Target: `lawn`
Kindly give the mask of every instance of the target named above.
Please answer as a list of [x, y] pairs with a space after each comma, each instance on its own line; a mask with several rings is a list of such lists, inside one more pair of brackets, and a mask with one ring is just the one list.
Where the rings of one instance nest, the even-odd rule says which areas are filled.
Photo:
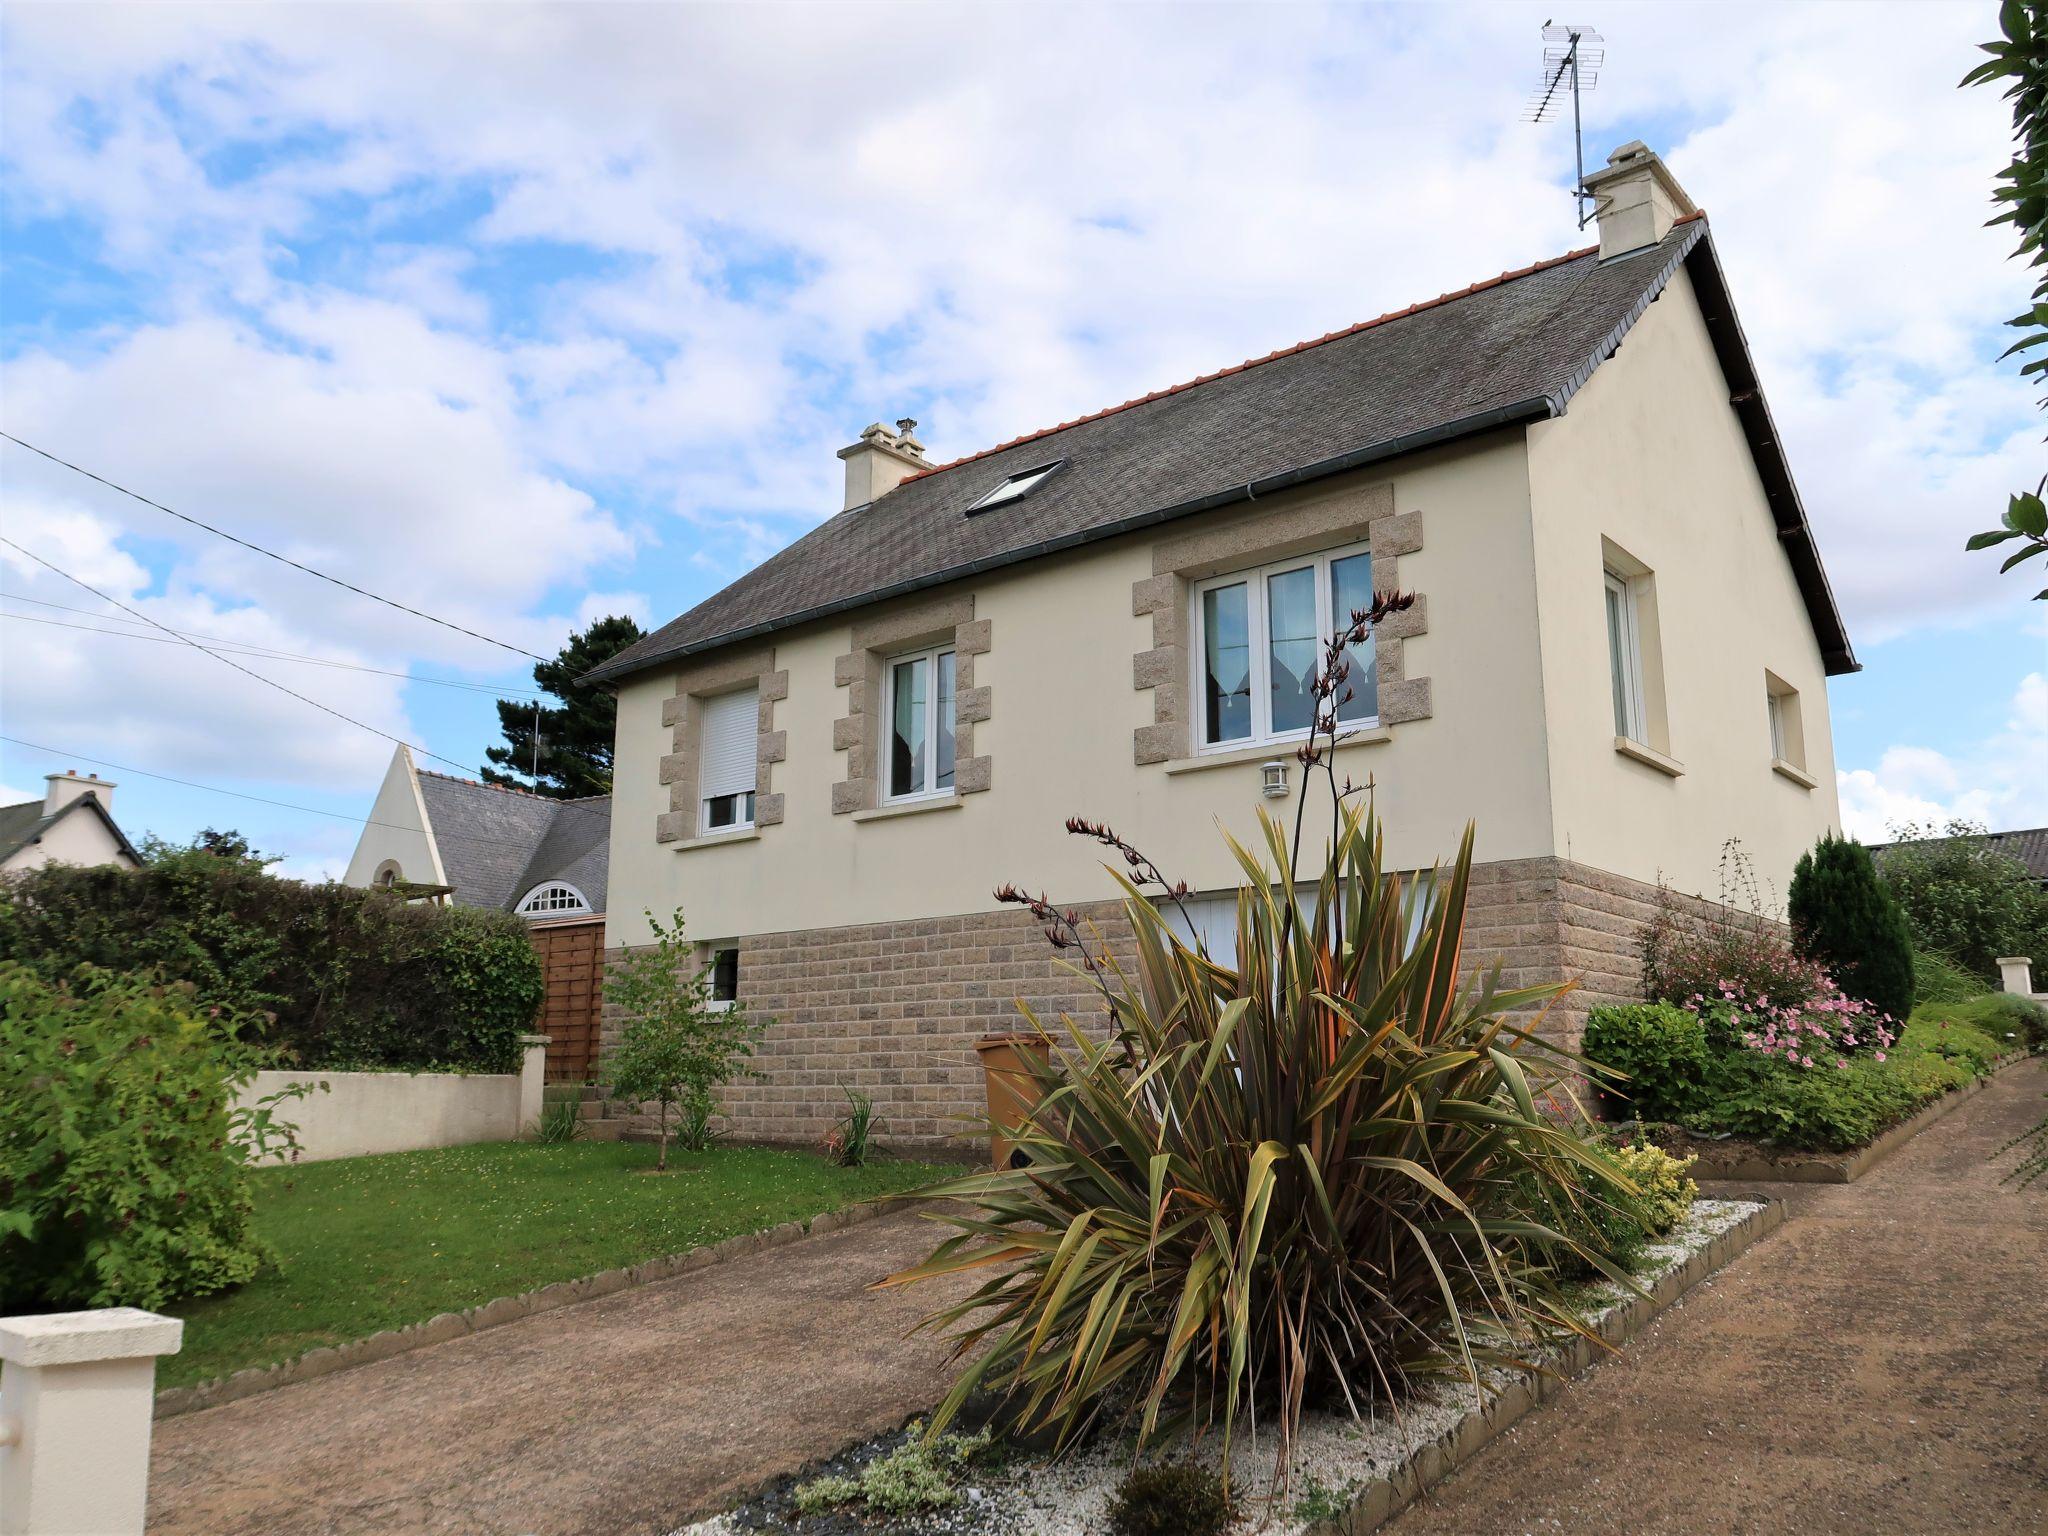
[[553, 1146], [507, 1143], [337, 1160], [256, 1175], [259, 1229], [279, 1261], [241, 1289], [166, 1309], [187, 1321], [182, 1352], [158, 1361], [161, 1386], [186, 1385], [560, 1281], [683, 1251], [910, 1188], [959, 1171], [949, 1166], [881, 1159], [866, 1169], [844, 1169], [806, 1152], [737, 1147], [671, 1156], [671, 1173], [652, 1177], [652, 1146], [590, 1142]]

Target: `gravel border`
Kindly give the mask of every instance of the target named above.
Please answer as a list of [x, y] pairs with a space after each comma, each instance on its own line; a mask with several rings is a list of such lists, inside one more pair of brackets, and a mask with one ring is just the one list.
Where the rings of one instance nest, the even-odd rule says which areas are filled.
[[[1394, 1412], [1362, 1421], [1326, 1412], [1305, 1414], [1296, 1440], [1289, 1498], [1270, 1502], [1276, 1447], [1271, 1435], [1243, 1435], [1232, 1451], [1232, 1482], [1247, 1516], [1242, 1529], [1269, 1536], [1365, 1536], [1610, 1352], [1583, 1337], [1560, 1346], [1545, 1360], [1545, 1374], [1501, 1372], [1489, 1376], [1483, 1403], [1467, 1385], [1446, 1382], [1426, 1388]], [[802, 1536], [832, 1536], [859, 1531], [894, 1536], [1101, 1536], [1108, 1501], [1131, 1463], [1128, 1445], [1111, 1441], [1052, 1462], [1026, 1455], [962, 1488], [962, 1499], [951, 1508], [893, 1522], [871, 1522], [849, 1513], [805, 1521]], [[1589, 1324], [1606, 1346], [1619, 1346], [1692, 1289], [1783, 1223], [1786, 1209], [1780, 1200], [1699, 1200], [1681, 1228], [1650, 1249], [1641, 1297], [1605, 1281], [1593, 1288]], [[848, 1449], [734, 1510], [684, 1527], [672, 1536], [744, 1536], [757, 1531], [784, 1529], [791, 1489], [822, 1471], [848, 1472], [902, 1441], [900, 1431]]]
[[160, 1420], [225, 1404], [275, 1389], [492, 1329], [555, 1309], [653, 1283], [863, 1223], [919, 1203], [910, 1197], [890, 1197], [817, 1214], [687, 1251], [552, 1284], [395, 1329], [381, 1331], [335, 1346], [318, 1348], [276, 1364], [249, 1368], [189, 1386], [160, 1389], [155, 1396], [153, 1418]]
[[1690, 1173], [1697, 1180], [1845, 1184], [1854, 1182], [1909, 1140], [1983, 1090], [2005, 1072], [2036, 1058], [2022, 1052], [1998, 1063], [1990, 1073], [1946, 1094], [1885, 1130], [1864, 1146], [1839, 1152], [1777, 1150], [1749, 1140], [1717, 1140], [1687, 1136], [1671, 1142], [1669, 1151], [1698, 1158]]

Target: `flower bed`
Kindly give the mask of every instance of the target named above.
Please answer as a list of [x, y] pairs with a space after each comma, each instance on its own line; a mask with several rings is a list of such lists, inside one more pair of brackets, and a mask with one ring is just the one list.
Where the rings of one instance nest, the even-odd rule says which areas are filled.
[[[1294, 1440], [1291, 1478], [1284, 1492], [1275, 1495], [1275, 1442], [1270, 1429], [1241, 1437], [1232, 1450], [1231, 1487], [1242, 1525], [1282, 1536], [1306, 1536], [1344, 1520], [1347, 1529], [1363, 1530], [1392, 1513], [1512, 1420], [1511, 1403], [1525, 1411], [1557, 1381], [1527, 1373], [1489, 1372], [1484, 1406], [1468, 1385], [1432, 1383], [1396, 1406], [1365, 1417], [1316, 1410], [1304, 1414]], [[920, 1536], [1100, 1536], [1111, 1528], [1106, 1511], [1134, 1462], [1133, 1447], [1122, 1438], [1106, 1438], [1063, 1458], [997, 1446], [992, 1457], [971, 1463], [949, 1503], [940, 1508], [876, 1519], [846, 1509], [799, 1515], [797, 1493], [823, 1476], [853, 1476], [904, 1446], [912, 1432], [906, 1429], [850, 1448], [816, 1469], [782, 1482], [736, 1509], [685, 1528], [675, 1536], [731, 1536], [770, 1530], [790, 1536], [850, 1536], [857, 1532]], [[1765, 1218], [1779, 1209], [1745, 1201], [1702, 1200], [1672, 1232], [1650, 1245], [1638, 1270], [1639, 1282], [1662, 1306], [1769, 1228]], [[1655, 1309], [1610, 1281], [1587, 1285], [1580, 1296], [1587, 1321], [1612, 1343], [1629, 1336]], [[1192, 1458], [1201, 1466], [1218, 1469], [1213, 1436]], [[1572, 1362], [1561, 1356], [1544, 1363], [1560, 1375], [1569, 1375]]]

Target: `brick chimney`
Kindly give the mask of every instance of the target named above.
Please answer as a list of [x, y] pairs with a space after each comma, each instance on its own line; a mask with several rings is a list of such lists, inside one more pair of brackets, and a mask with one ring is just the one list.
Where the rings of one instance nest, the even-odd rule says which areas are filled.
[[102, 781], [93, 773], [81, 778], [74, 768], [61, 774], [45, 775], [47, 787], [43, 811], [44, 815], [51, 815], [88, 793], [96, 795], [102, 809], [110, 812], [112, 792], [116, 786], [112, 781]]
[[1659, 156], [1640, 141], [1632, 141], [1612, 151], [1606, 167], [1587, 176], [1583, 185], [1594, 197], [1600, 237], [1599, 255], [1604, 260], [1657, 244], [1668, 233], [1677, 218], [1698, 211]]
[[865, 505], [888, 493], [909, 476], [929, 467], [922, 444], [915, 437], [916, 420], [907, 418], [899, 420], [894, 431], [880, 423], [871, 424], [860, 435], [858, 442], [838, 451], [838, 457], [845, 462], [845, 498], [843, 510]]

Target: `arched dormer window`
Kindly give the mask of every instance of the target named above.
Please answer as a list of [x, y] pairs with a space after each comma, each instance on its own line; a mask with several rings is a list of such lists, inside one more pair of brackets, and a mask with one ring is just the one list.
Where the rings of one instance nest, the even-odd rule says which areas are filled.
[[387, 890], [391, 889], [403, 879], [401, 868], [397, 861], [387, 860], [380, 864], [373, 877], [373, 886]]
[[549, 881], [536, 886], [521, 900], [515, 910], [518, 915], [533, 917], [547, 917], [586, 913], [593, 910], [584, 895], [575, 887], [565, 882]]

